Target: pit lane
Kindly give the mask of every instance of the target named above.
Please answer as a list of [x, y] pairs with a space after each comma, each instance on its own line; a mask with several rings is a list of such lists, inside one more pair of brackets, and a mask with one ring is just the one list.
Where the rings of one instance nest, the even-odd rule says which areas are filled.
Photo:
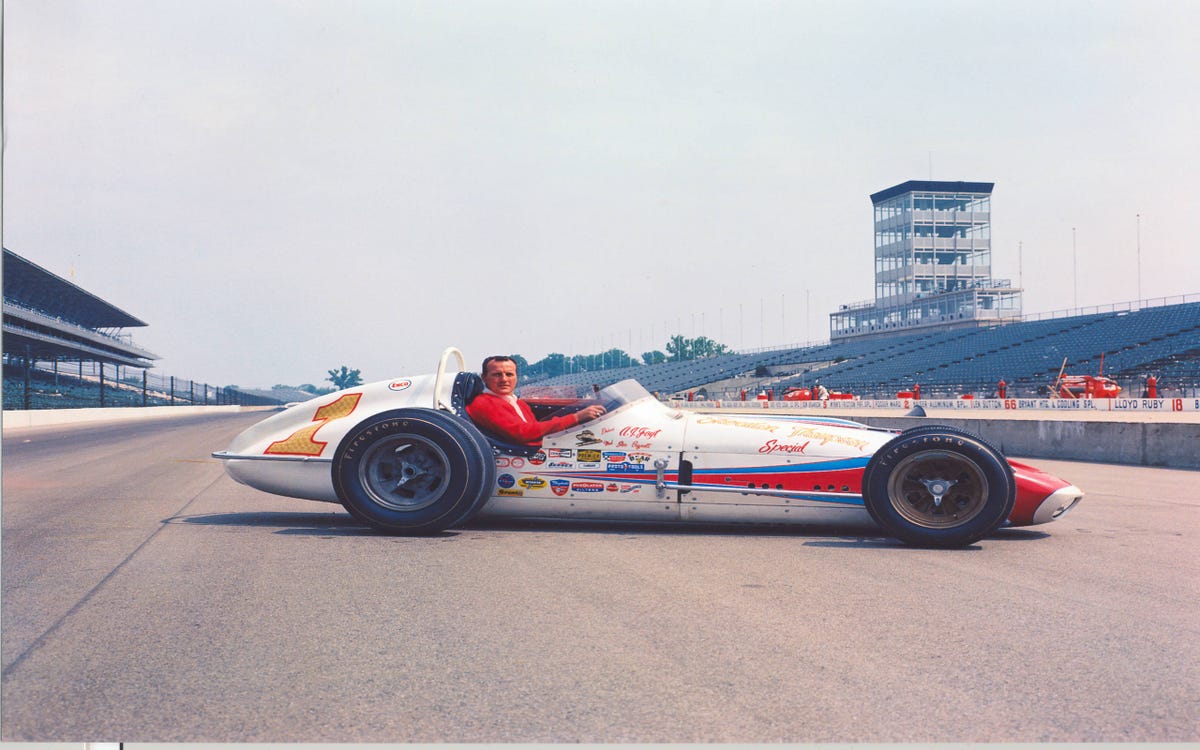
[[385, 537], [360, 529], [340, 507], [267, 495], [231, 482], [209, 454], [263, 415], [243, 414], [117, 425], [34, 428], [4, 432], [2, 534], [3, 695], [0, 699], [0, 736], [9, 741], [432, 742], [736, 742], [1196, 741], [1200, 717], [1194, 695], [1200, 676], [1196, 472], [1038, 459], [1034, 463], [1087, 489], [1084, 502], [1062, 520], [1040, 528], [1004, 530], [965, 551], [910, 549], [862, 528], [803, 530], [529, 522], [481, 523], [428, 538]]

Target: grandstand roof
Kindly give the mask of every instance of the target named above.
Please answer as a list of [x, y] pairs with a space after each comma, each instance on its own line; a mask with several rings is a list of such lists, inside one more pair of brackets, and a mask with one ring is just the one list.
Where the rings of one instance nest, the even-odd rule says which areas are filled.
[[141, 320], [7, 249], [3, 247], [3, 296], [5, 302], [35, 310], [88, 329], [140, 327], [148, 325]]
[[929, 181], [911, 180], [870, 195], [873, 205], [906, 193], [918, 191], [930, 192], [965, 193], [991, 193], [995, 184], [990, 182], [937, 181]]

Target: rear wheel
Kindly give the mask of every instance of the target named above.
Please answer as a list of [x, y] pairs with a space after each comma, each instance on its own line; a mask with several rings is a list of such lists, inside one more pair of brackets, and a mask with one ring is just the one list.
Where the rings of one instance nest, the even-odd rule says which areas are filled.
[[333, 480], [340, 501], [354, 517], [376, 528], [393, 533], [425, 534], [460, 525], [484, 504], [494, 483], [495, 465], [489, 446], [473, 426], [453, 414], [429, 409], [403, 409], [371, 417], [353, 429], [341, 443], [333, 461]]
[[957, 547], [971, 544], [995, 530], [1011, 514], [1016, 491], [1012, 469], [998, 450], [972, 434], [949, 427], [923, 426], [902, 433], [878, 450], [864, 470], [864, 501], [871, 516], [890, 534], [909, 544], [933, 547]]

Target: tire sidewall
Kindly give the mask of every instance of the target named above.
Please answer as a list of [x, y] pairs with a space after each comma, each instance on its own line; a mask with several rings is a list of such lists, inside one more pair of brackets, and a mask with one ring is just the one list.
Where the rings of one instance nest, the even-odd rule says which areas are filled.
[[[870, 515], [885, 531], [909, 544], [933, 547], [956, 547], [965, 546], [979, 540], [999, 527], [1011, 514], [1016, 494], [1013, 470], [1001, 453], [991, 445], [970, 433], [952, 428], [923, 426], [900, 434], [877, 451], [864, 470], [864, 503]], [[939, 529], [923, 527], [903, 517], [893, 505], [889, 495], [888, 485], [892, 473], [901, 462], [910, 457], [926, 451], [949, 451], [969, 459], [977, 466], [987, 482], [988, 492], [983, 508], [979, 514], [957, 526]]]
[[[403, 409], [368, 418], [351, 430], [340, 443], [334, 457], [332, 475], [335, 490], [344, 507], [357, 519], [378, 529], [390, 532], [419, 534], [436, 532], [462, 523], [486, 502], [494, 476], [494, 458], [482, 450], [483, 437], [472, 433], [474, 428], [457, 417], [430, 409]], [[403, 435], [409, 435], [435, 445], [445, 454], [448, 465], [448, 481], [441, 495], [428, 506], [409, 511], [389, 508], [378, 503], [362, 485], [359, 478], [360, 464], [378, 441]]]

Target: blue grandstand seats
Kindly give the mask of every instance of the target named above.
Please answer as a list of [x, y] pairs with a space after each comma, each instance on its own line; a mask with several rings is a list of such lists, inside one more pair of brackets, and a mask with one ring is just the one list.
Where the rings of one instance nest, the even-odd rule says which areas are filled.
[[817, 379], [831, 388], [870, 397], [889, 397], [919, 382], [924, 393], [991, 392], [1001, 377], [1009, 384], [1010, 395], [1034, 395], [1038, 388], [1050, 385], [1065, 361], [1068, 373], [1095, 374], [1104, 355], [1104, 374], [1121, 381], [1140, 382], [1147, 374], [1160, 373], [1160, 388], [1173, 379], [1195, 389], [1200, 360], [1200, 302], [1023, 322], [981, 328], [910, 331], [883, 338], [855, 339], [813, 346], [717, 356], [696, 360], [578, 373], [538, 381], [539, 385], [603, 385], [634, 377], [649, 390], [666, 394], [691, 390], [740, 375], [752, 375], [760, 368], [829, 361], [827, 366], [780, 377], [761, 377], [744, 387], [751, 391], [773, 387], [777, 395], [790, 386], [810, 385]]

